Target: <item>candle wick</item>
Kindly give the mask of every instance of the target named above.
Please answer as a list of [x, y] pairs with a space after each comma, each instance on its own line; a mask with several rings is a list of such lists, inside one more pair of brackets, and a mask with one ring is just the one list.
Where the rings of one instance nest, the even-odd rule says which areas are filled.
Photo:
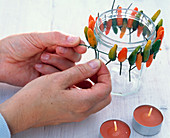
[[153, 108], [150, 108], [148, 115], [148, 117], [150, 117], [152, 112]]
[[114, 130], [117, 131], [117, 124], [115, 120], [114, 123]]

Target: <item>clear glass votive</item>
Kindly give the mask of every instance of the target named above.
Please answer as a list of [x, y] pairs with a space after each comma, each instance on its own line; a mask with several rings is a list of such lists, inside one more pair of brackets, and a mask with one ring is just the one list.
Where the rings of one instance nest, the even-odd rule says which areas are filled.
[[[130, 71], [130, 77], [129, 74], [129, 68], [130, 66], [128, 60], [129, 55], [134, 51], [136, 47], [141, 46], [143, 50], [147, 42], [147, 40], [151, 40], [153, 45], [156, 35], [155, 26], [153, 22], [149, 17], [142, 13], [141, 14], [140, 18], [136, 19], [135, 16], [130, 15], [133, 11], [139, 13], [139, 12], [129, 9], [122, 9], [122, 11], [121, 15], [117, 12], [121, 9], [114, 9], [105, 12], [101, 14], [96, 22], [95, 28], [94, 31], [96, 38], [98, 42], [97, 48], [100, 52], [99, 53], [99, 58], [105, 63], [109, 61], [108, 54], [111, 48], [116, 44], [118, 45], [117, 52], [117, 57], [119, 52], [124, 46], [128, 49], [127, 58], [123, 63], [122, 61], [122, 65], [121, 76], [120, 73], [120, 63], [116, 57], [116, 60], [111, 62], [107, 65], [111, 74], [112, 84], [112, 94], [115, 95], [125, 96], [134, 93], [138, 91], [140, 87], [142, 74], [145, 68], [145, 64], [142, 64], [141, 70], [138, 70], [135, 66], [135, 64], [133, 65], [134, 69]], [[123, 20], [127, 20], [131, 19], [135, 20], [144, 25], [145, 29], [145, 33], [142, 33], [138, 38], [137, 34], [137, 30], [130, 34], [132, 30], [132, 28], [126, 28], [126, 31], [122, 39], [120, 39], [120, 35], [121, 29], [120, 31], [121, 26], [113, 26], [110, 28], [110, 32], [106, 36], [105, 31], [107, 27], [107, 22], [110, 20], [115, 21], [116, 19], [117, 18], [123, 18]], [[118, 32], [116, 35], [113, 30], [114, 29], [115, 29], [115, 27], [117, 27]], [[104, 31], [100, 29], [102, 23], [105, 27]]]

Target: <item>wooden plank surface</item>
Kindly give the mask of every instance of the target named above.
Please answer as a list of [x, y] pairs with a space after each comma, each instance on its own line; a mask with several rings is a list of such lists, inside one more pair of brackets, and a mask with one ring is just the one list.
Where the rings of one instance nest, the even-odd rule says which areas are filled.
[[[131, 127], [133, 110], [139, 105], [144, 104], [151, 104], [156, 106], [161, 109], [164, 115], [164, 120], [161, 132], [152, 138], [169, 138], [170, 134], [169, 130], [170, 126], [170, 109], [169, 111], [170, 103], [170, 70], [169, 72], [170, 64], [170, 53], [169, 49], [170, 45], [170, 38], [167, 33], [170, 32], [170, 28], [169, 10], [170, 1], [168, 0], [161, 1], [157, 0], [141, 0], [117, 1], [115, 2], [116, 7], [119, 3], [122, 7], [127, 7], [133, 1], [133, 7], [137, 6], [150, 16], [152, 16], [155, 11], [160, 8], [162, 11], [161, 16], [164, 20], [165, 34], [165, 38], [162, 45], [163, 47], [156, 60], [157, 60], [146, 72], [142, 80], [142, 86], [138, 93], [127, 97], [113, 96], [111, 104], [99, 112], [92, 115], [82, 122], [76, 123], [68, 123], [55, 126], [49, 126], [38, 128], [33, 128], [17, 134], [12, 137], [17, 138], [56, 138], [96, 138], [98, 137], [100, 125], [105, 121], [114, 118], [124, 120]], [[59, 30], [79, 36], [85, 41], [85, 38], [83, 32], [84, 26], [87, 25], [88, 16], [91, 14], [95, 17], [98, 12], [102, 12], [111, 8], [112, 0], [63, 0], [61, 1], [53, 0], [0, 0], [0, 38], [13, 34], [18, 33], [37, 31], [48, 31]], [[20, 88], [4, 84], [0, 84], [0, 103], [1, 103], [16, 93]], [[83, 63], [94, 58], [92, 51], [88, 51], [83, 57], [80, 63]], [[138, 134], [132, 129], [132, 138], [147, 138]]]

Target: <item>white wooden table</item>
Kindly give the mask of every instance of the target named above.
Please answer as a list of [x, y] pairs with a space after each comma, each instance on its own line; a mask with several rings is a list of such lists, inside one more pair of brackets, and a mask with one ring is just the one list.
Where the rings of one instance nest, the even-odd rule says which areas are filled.
[[[133, 110], [139, 105], [144, 104], [151, 104], [161, 109], [164, 115], [164, 120], [161, 132], [152, 138], [170, 138], [170, 134], [169, 130], [170, 126], [170, 112], [169, 108], [170, 104], [170, 70], [169, 72], [170, 64], [170, 52], [169, 48], [170, 42], [170, 38], [167, 33], [170, 32], [170, 18], [169, 14], [170, 2], [169, 0], [138, 0], [118, 1], [115, 2], [116, 7], [119, 3], [122, 7], [127, 7], [133, 1], [133, 8], [137, 6], [150, 16], [159, 8], [162, 10], [161, 16], [164, 20], [165, 33], [165, 37], [162, 45], [162, 49], [153, 65], [148, 69], [143, 80], [142, 86], [138, 93], [125, 97], [113, 96], [111, 104], [99, 112], [78, 123], [68, 123], [56, 126], [49, 126], [38, 128], [33, 128], [17, 134], [12, 137], [17, 138], [54, 138], [98, 138], [100, 125], [106, 120], [114, 118], [124, 120], [131, 128]], [[102, 12], [111, 8], [112, 0], [59, 0], [61, 1], [55, 0], [0, 0], [0, 38], [13, 34], [18, 33], [37, 31], [44, 31], [61, 30], [65, 32], [80, 36], [84, 41], [85, 39], [83, 32], [84, 26], [87, 25], [87, 21], [90, 14], [96, 16], [98, 12]], [[0, 84], [0, 103], [1, 103], [16, 93], [21, 88], [19, 88], [5, 84]], [[93, 58], [92, 54], [88, 51], [82, 58], [81, 63], [85, 62]], [[146, 138], [138, 134], [132, 129], [132, 138]]]

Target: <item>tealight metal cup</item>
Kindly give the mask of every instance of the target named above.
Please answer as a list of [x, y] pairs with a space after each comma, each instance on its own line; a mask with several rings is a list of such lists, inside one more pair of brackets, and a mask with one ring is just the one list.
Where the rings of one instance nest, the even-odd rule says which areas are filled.
[[[132, 124], [133, 129], [138, 133], [145, 136], [150, 136], [155, 135], [160, 132], [163, 120], [162, 121], [159, 125], [151, 127], [145, 126], [137, 122], [134, 117], [134, 113], [133, 113], [133, 117]], [[153, 107], [159, 111], [162, 116], [163, 118], [163, 115], [160, 110], [157, 109], [156, 107], [152, 106]], [[136, 109], [140, 107], [141, 106], [137, 107], [134, 111], [135, 112]], [[143, 104], [142, 106], [144, 106]], [[149, 104], [148, 106], [150, 106]]]

